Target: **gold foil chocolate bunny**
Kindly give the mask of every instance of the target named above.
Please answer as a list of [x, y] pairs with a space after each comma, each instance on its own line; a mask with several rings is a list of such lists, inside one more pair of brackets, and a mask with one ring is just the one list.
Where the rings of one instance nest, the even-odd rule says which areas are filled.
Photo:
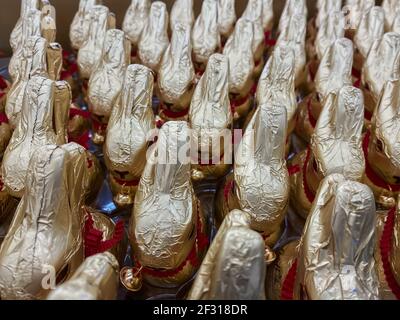
[[192, 27], [195, 19], [193, 9], [193, 0], [175, 0], [171, 9], [170, 18], [170, 30], [174, 30], [175, 26], [177, 23], [181, 23], [189, 26]]
[[297, 105], [295, 89], [295, 53], [291, 47], [281, 46], [276, 46], [271, 56], [265, 66], [259, 80], [256, 93], [256, 100], [258, 105], [264, 104], [271, 100], [282, 105], [286, 108], [288, 125], [287, 126], [287, 135], [289, 136], [293, 131], [295, 126]]
[[88, 155], [84, 148], [76, 144], [72, 143], [61, 147], [53, 145], [42, 146], [34, 153], [28, 166], [26, 181], [28, 185], [20, 202], [6, 237], [0, 249], [0, 299], [40, 299], [45, 298], [50, 288], [69, 277], [83, 261], [82, 238], [83, 216], [81, 207], [92, 186], [86, 184], [91, 178], [88, 160]]
[[359, 73], [362, 68], [364, 62], [367, 57], [370, 50], [375, 41], [380, 40], [383, 36], [384, 32], [385, 14], [383, 9], [379, 6], [375, 6], [365, 13], [361, 19], [359, 26], [355, 33], [354, 40], [355, 46], [357, 50], [354, 57], [354, 67]]
[[186, 119], [189, 110], [189, 106], [193, 93], [194, 89], [195, 73], [192, 61], [191, 28], [186, 24], [178, 23], [174, 25], [171, 41], [163, 56], [159, 70], [157, 80], [157, 89], [160, 100], [160, 106], [159, 115], [164, 120], [169, 120]]
[[114, 255], [108, 252], [103, 252], [87, 258], [85, 260], [75, 272], [70, 279], [65, 282], [52, 291], [47, 298], [47, 300], [115, 300], [118, 292], [119, 276], [119, 265]]
[[221, 177], [226, 174], [229, 169], [229, 164], [226, 160], [231, 160], [229, 149], [227, 158], [224, 153], [226, 144], [230, 144], [232, 140], [232, 117], [229, 99], [228, 76], [229, 70], [228, 66], [229, 62], [225, 55], [217, 54], [213, 54], [209, 59], [205, 72], [201, 78], [195, 90], [191, 103], [189, 114], [189, 122], [191, 129], [193, 146], [197, 152], [193, 155], [196, 157], [195, 162], [192, 168], [192, 179], [195, 181], [206, 179], [213, 179]]
[[262, 237], [250, 228], [250, 218], [248, 214], [239, 210], [232, 210], [225, 218], [202, 263], [188, 296], [188, 300], [256, 300], [265, 299], [264, 284], [265, 271], [266, 269], [264, 257], [264, 242]]
[[400, 76], [399, 56], [400, 54], [400, 34], [390, 32], [383, 35], [381, 39], [374, 42], [365, 61], [362, 71], [362, 87], [365, 98], [365, 118], [368, 123], [371, 119], [373, 113], [378, 102], [383, 88], [386, 82], [392, 78], [396, 78]]
[[299, 110], [296, 125], [296, 134], [305, 141], [308, 142], [312, 134], [326, 98], [332, 92], [336, 92], [346, 85], [352, 85], [353, 44], [351, 40], [344, 38], [340, 38], [335, 41], [325, 53], [320, 63], [315, 79], [315, 88], [313, 92], [303, 99], [298, 108]]
[[151, 4], [151, 0], [132, 0], [130, 5], [125, 15], [122, 26], [122, 29], [126, 34], [131, 42], [133, 50], [136, 50], [143, 30], [147, 22], [149, 15]]
[[251, 99], [250, 95], [254, 83], [253, 76], [255, 66], [253, 52], [253, 42], [254, 30], [252, 22], [241, 17], [237, 22], [234, 30], [225, 45], [223, 53], [229, 59], [229, 88], [231, 109], [235, 120], [238, 120], [247, 116], [251, 107]]
[[153, 76], [150, 69], [141, 65], [130, 65], [126, 71], [125, 78], [122, 90], [112, 110], [107, 132], [104, 148], [104, 154], [105, 162], [110, 173], [109, 177], [115, 203], [121, 206], [132, 204], [138, 184], [146, 163], [146, 156], [147, 148], [150, 142], [151, 130], [155, 128], [154, 116], [152, 109]]
[[235, 154], [234, 173], [226, 178], [225, 185], [219, 190], [216, 201], [216, 214], [217, 222], [221, 223], [225, 216], [233, 209], [240, 209], [248, 213], [251, 217], [250, 228], [261, 233], [267, 246], [272, 248], [280, 237], [283, 230], [282, 225], [287, 209], [289, 201], [289, 178], [285, 158], [285, 143], [287, 135], [287, 122], [286, 107], [270, 102], [259, 106], [248, 125], [241, 141]]
[[90, 102], [89, 109], [93, 116], [95, 134], [92, 140], [99, 145], [104, 142], [105, 129], [113, 107], [122, 88], [124, 75], [127, 67], [130, 61], [130, 43], [123, 31], [115, 29], [111, 29], [106, 32], [100, 60], [93, 70], [89, 82], [88, 98]]
[[[205, 231], [204, 219], [201, 207], [192, 187], [190, 176], [190, 158], [187, 153], [191, 146], [188, 140], [190, 136], [188, 124], [182, 121], [171, 121], [164, 124], [160, 129], [158, 139], [151, 151], [137, 191], [129, 227], [129, 235], [136, 268], [145, 281], [154, 286], [166, 288], [176, 287], [183, 284], [193, 276], [197, 269], [208, 241]], [[122, 274], [122, 282], [128, 289], [131, 285], [133, 279], [124, 277], [128, 272]]]
[[157, 72], [163, 55], [169, 43], [168, 32], [168, 12], [165, 3], [157, 1], [152, 3], [147, 23], [144, 28], [141, 35], [138, 47], [138, 57], [141, 63], [146, 66]]
[[235, 2], [234, 0], [218, 0], [218, 26], [220, 34], [222, 39], [223, 44], [229, 37], [233, 31], [235, 26], [236, 21]]
[[2, 174], [4, 183], [9, 193], [15, 197], [22, 197], [25, 187], [25, 180], [31, 156], [35, 153], [38, 147], [49, 144], [66, 143], [66, 127], [65, 115], [67, 115], [71, 97], [68, 85], [62, 82], [57, 83], [51, 80], [41, 76], [34, 76], [28, 82], [23, 102], [20, 119], [4, 155], [2, 166]]
[[400, 80], [397, 78], [387, 82], [383, 89], [383, 91], [373, 116], [370, 129], [366, 134], [363, 141], [363, 146], [366, 162], [366, 168], [363, 182], [370, 186], [374, 193], [377, 203], [386, 208], [394, 206], [397, 197], [400, 193], [400, 147], [398, 143], [398, 135], [400, 124], [398, 119], [400, 108]]
[[200, 15], [197, 18], [193, 27], [192, 34], [192, 40], [193, 58], [197, 72], [201, 74], [205, 70], [209, 57], [214, 53], [219, 51], [221, 47], [221, 42], [218, 24], [218, 0], [204, 0], [202, 4]]
[[241, 17], [253, 22], [253, 44], [252, 46], [253, 50], [254, 62], [255, 66], [254, 73], [254, 77], [257, 78], [260, 74], [262, 70], [264, 63], [264, 57], [263, 57], [265, 46], [265, 38], [263, 24], [263, 0], [249, 0], [247, 5]]
[[372, 192], [367, 186], [354, 181], [346, 180], [340, 175], [333, 175], [325, 178], [319, 189], [306, 224], [301, 242], [301, 246], [294, 289], [294, 299], [313, 300], [379, 300], [378, 289], [378, 280], [375, 267], [374, 250], [376, 240], [375, 235], [375, 205]]
[[364, 102], [362, 92], [357, 88], [350, 86], [344, 86], [336, 93], [331, 93], [327, 98], [324, 106], [316, 125], [314, 133], [311, 139], [311, 143], [309, 148], [300, 153], [294, 158], [290, 168], [291, 174], [291, 205], [301, 217], [306, 218], [313, 202], [319, 185], [323, 178], [334, 173], [340, 173], [350, 180], [361, 181], [365, 167], [364, 157], [362, 151], [362, 137]]
[[89, 35], [89, 32], [91, 20], [91, 15], [90, 11], [92, 10], [94, 6], [102, 4], [102, 0], [80, 0], [79, 4], [79, 8], [74, 17], [70, 27], [69, 35], [71, 43], [72, 49], [79, 50], [87, 39]]
[[371, 8], [375, 6], [375, 0], [346, 0], [345, 4], [343, 8], [346, 15], [346, 26], [347, 24], [346, 33], [346, 37], [353, 39], [354, 35], [360, 24], [362, 18], [366, 13], [370, 11]]
[[106, 33], [109, 28], [109, 23], [111, 15], [107, 7], [100, 5], [94, 5], [90, 11], [90, 24], [87, 38], [80, 47], [77, 58], [80, 75], [83, 79], [89, 79], [92, 73], [101, 60], [104, 41], [105, 41]]

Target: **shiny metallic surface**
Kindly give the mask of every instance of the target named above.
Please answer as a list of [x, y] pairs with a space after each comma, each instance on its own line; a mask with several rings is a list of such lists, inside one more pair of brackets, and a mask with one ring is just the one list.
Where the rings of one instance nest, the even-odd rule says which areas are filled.
[[132, 44], [133, 48], [137, 46], [139, 42], [141, 34], [144, 28], [148, 18], [151, 4], [151, 0], [132, 0], [131, 4], [127, 10], [122, 25], [122, 29], [127, 35]]
[[218, 0], [218, 25], [221, 36], [228, 38], [234, 29], [237, 18], [235, 10], [235, 1], [233, 0]]
[[171, 30], [174, 30], [175, 26], [177, 23], [181, 23], [187, 25], [193, 26], [195, 19], [194, 13], [193, 10], [193, 0], [175, 0], [171, 9], [170, 18], [170, 26]]

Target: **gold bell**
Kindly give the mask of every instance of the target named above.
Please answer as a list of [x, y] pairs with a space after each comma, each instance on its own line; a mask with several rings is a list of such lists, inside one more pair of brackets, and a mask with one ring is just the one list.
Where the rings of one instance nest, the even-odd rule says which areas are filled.
[[266, 245], [265, 248], [265, 253], [264, 255], [267, 266], [268, 265], [272, 264], [276, 259], [276, 255], [274, 251], [271, 250], [269, 246]]
[[133, 292], [137, 292], [141, 290], [143, 281], [142, 280], [142, 276], [141, 271], [143, 267], [140, 267], [140, 269], [128, 267], [123, 267], [120, 272], [120, 280], [124, 287], [129, 291]]

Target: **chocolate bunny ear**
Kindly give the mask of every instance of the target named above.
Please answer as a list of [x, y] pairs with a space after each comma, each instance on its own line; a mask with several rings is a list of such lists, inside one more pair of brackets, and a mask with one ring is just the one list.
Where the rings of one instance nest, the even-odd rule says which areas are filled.
[[[318, 31], [315, 42], [316, 51], [319, 60], [321, 60], [325, 53], [328, 48], [338, 39], [344, 37], [345, 31], [345, 18], [342, 11], [340, 9], [337, 11], [329, 12], [329, 14], [324, 15], [324, 19], [320, 23]], [[325, 2], [330, 2], [329, 0]]]
[[305, 0], [287, 0], [284, 8], [281, 15], [278, 27], [278, 32], [279, 34], [288, 28], [292, 16], [297, 15], [301, 15], [305, 17], [307, 17], [308, 12], [307, 7]]
[[153, 70], [158, 71], [162, 56], [166, 49], [169, 43], [168, 34], [168, 12], [165, 3], [157, 1], [152, 3], [147, 23], [142, 32], [138, 47], [138, 55], [141, 62]]
[[39, 0], [22, 0], [21, 3], [21, 7], [20, 16], [10, 35], [10, 45], [14, 53], [23, 41], [23, 25], [25, 21], [24, 17], [28, 14], [28, 12], [34, 9], [39, 10], [40, 8], [39, 4]]
[[88, 97], [91, 104], [91, 111], [98, 116], [103, 116], [107, 119], [110, 117], [111, 111], [122, 88], [123, 76], [129, 63], [130, 55], [130, 45], [123, 31], [115, 29], [109, 29], [106, 33], [100, 60], [96, 67], [94, 68], [89, 81]]
[[141, 34], [144, 28], [148, 18], [151, 5], [151, 0], [132, 0], [130, 5], [125, 15], [122, 26], [122, 29], [127, 35], [132, 44], [133, 48], [137, 46], [139, 42]]
[[223, 54], [229, 58], [229, 91], [233, 93], [239, 93], [245, 96], [250, 91], [252, 84], [252, 78], [255, 62], [254, 64], [254, 59], [252, 46], [253, 44], [254, 26], [252, 22], [241, 17], [236, 24], [233, 32], [227, 41], [224, 47]]
[[320, 63], [315, 79], [316, 89], [322, 102], [330, 92], [336, 92], [345, 85], [352, 85], [352, 80], [351, 75], [353, 60], [353, 45], [352, 41], [346, 38], [340, 38], [335, 41], [330, 48], [326, 50], [324, 55]]
[[341, 11], [342, 9], [342, 0], [322, 0], [317, 1], [317, 6], [318, 12], [316, 17], [315, 24], [318, 29], [324, 24], [327, 19], [329, 19], [330, 15]]
[[264, 31], [271, 31], [273, 27], [274, 21], [274, 15], [273, 4], [273, 0], [263, 0], [262, 21]]
[[62, 48], [60, 44], [56, 43], [53, 42], [48, 44], [47, 52], [46, 56], [47, 62], [47, 71], [50, 79], [56, 81], [60, 79], [60, 76], [63, 65], [63, 63]]
[[87, 39], [89, 34], [91, 10], [92, 10], [94, 6], [102, 4], [102, 0], [80, 0], [79, 4], [79, 8], [74, 17], [70, 27], [69, 36], [72, 48], [76, 50], [79, 50]]
[[41, 37], [40, 23], [41, 25], [41, 11], [34, 9], [27, 12], [22, 18], [22, 33], [18, 45], [15, 50], [10, 60], [8, 69], [11, 77], [13, 81], [15, 81], [22, 76], [23, 70], [23, 66], [22, 66], [25, 47], [29, 38], [34, 37]]
[[394, 21], [396, 17], [400, 11], [400, 4], [398, 1], [394, 0], [383, 0], [381, 6], [384, 11], [385, 24], [385, 28], [388, 32], [390, 30], [394, 31], [396, 30], [392, 30], [392, 28]]
[[295, 54], [295, 75], [296, 83], [299, 82], [304, 71], [305, 66], [306, 62], [305, 41], [306, 33], [306, 27], [307, 23], [306, 16], [302, 14], [293, 14], [289, 19], [290, 23], [287, 25], [286, 29], [282, 30], [277, 41], [277, 46], [287, 46], [292, 48]]
[[208, 60], [211, 55], [219, 50], [221, 46], [219, 30], [218, 29], [218, 2], [215, 0], [203, 0], [202, 7], [200, 15], [198, 16], [194, 25], [192, 35], [193, 51], [193, 55], [195, 62], [201, 64], [206, 65]]
[[46, 39], [39, 37], [32, 37], [28, 39], [24, 48], [20, 63], [20, 68], [19, 75], [15, 82], [12, 85], [8, 94], [5, 109], [5, 111], [10, 123], [13, 127], [17, 126], [23, 103], [23, 98], [25, 94], [27, 84], [30, 78], [34, 76], [48, 76], [47, 69], [46, 54], [48, 45]]
[[88, 257], [75, 272], [72, 277], [52, 291], [47, 298], [47, 300], [114, 300], [117, 298], [119, 278], [119, 265], [114, 255], [108, 252], [104, 252]]
[[252, 22], [253, 24], [253, 54], [256, 61], [261, 60], [264, 48], [264, 42], [265, 36], [264, 38], [263, 19], [263, 0], [249, 0], [244, 12], [243, 11], [242, 17]]
[[263, 299], [265, 294], [264, 289], [265, 266], [264, 255], [265, 248], [262, 237], [256, 232], [250, 229], [249, 225], [250, 221], [249, 217], [245, 212], [238, 210], [233, 210], [226, 216], [219, 229], [217, 234], [204, 259], [190, 291], [188, 295], [189, 300], [239, 299], [237, 300], [257, 299]]
[[[127, 69], [122, 90], [112, 111], [108, 125], [107, 134], [104, 147], [104, 155], [106, 166], [110, 171], [111, 187], [118, 204], [125, 200], [132, 204], [137, 184], [132, 182], [139, 180], [146, 163], [146, 157], [147, 147], [150, 141], [150, 135], [155, 126], [153, 110], [152, 109], [152, 99], [154, 78], [150, 69], [142, 65], [130, 65]], [[135, 132], [135, 135], [124, 136], [123, 132]], [[135, 184], [131, 186], [124, 186], [124, 184]]]
[[233, 0], [219, 0], [218, 3], [218, 25], [221, 36], [228, 38], [234, 29], [237, 17], [236, 18], [235, 5], [235, 1]]
[[193, 26], [195, 18], [193, 8], [193, 0], [175, 0], [172, 7], [170, 14], [170, 26], [171, 30], [174, 30], [176, 24], [181, 23], [187, 25], [191, 27]]
[[377, 277], [375, 269], [374, 251], [375, 243], [375, 204], [373, 195], [370, 189], [366, 186], [357, 182], [344, 180], [341, 176], [332, 175], [324, 180], [319, 189], [304, 230], [301, 253], [299, 279], [309, 299], [337, 299], [341, 300], [358, 299], [366, 299], [373, 300], [378, 299], [378, 292]]
[[334, 173], [339, 173], [343, 175], [348, 179], [356, 180], [360, 180], [363, 174], [365, 167], [365, 163], [362, 148], [362, 131], [364, 123], [364, 103], [362, 91], [352, 86], [345, 86], [336, 94], [332, 94], [327, 97], [324, 107], [317, 122], [315, 130], [311, 140], [311, 145], [314, 156], [319, 168], [322, 172], [323, 176], [327, 176]]
[[394, 32], [390, 32], [383, 35], [383, 37], [379, 40], [375, 41], [371, 48], [363, 68], [362, 74], [363, 80], [363, 84], [367, 84], [376, 102], [377, 101], [386, 82], [392, 78], [399, 78], [399, 72], [398, 57], [400, 53], [400, 35]]
[[367, 58], [369, 52], [374, 42], [381, 39], [384, 33], [384, 22], [385, 16], [383, 8], [379, 6], [375, 6], [363, 15], [361, 19], [360, 24], [355, 34], [354, 41], [357, 47], [364, 59]]
[[400, 10], [399, 12], [396, 16], [394, 20], [390, 30], [397, 33], [400, 33]]
[[265, 104], [258, 107], [246, 130], [242, 140], [235, 155], [234, 176], [235, 178], [237, 194], [241, 209], [249, 213], [252, 219], [251, 224], [252, 228], [264, 233], [265, 235], [269, 235], [278, 230], [283, 219], [288, 201], [289, 190], [288, 181], [288, 175], [285, 163], [285, 144], [287, 133], [287, 119], [286, 110], [284, 106], [272, 104]]
[[172, 35], [171, 42], [163, 56], [159, 70], [158, 77], [158, 84], [161, 99], [165, 102], [180, 106], [182, 108], [187, 108], [192, 94], [191, 87], [194, 82], [195, 76], [194, 68], [191, 55], [192, 48], [191, 41], [191, 27], [188, 25], [177, 23], [172, 31]]
[[344, 7], [344, 10], [348, 11], [347, 18], [347, 26], [348, 24], [350, 30], [357, 30], [357, 29], [364, 14], [370, 11], [371, 8], [375, 6], [375, 0], [346, 0]]
[[90, 12], [90, 24], [89, 28], [88, 37], [82, 45], [78, 53], [77, 60], [81, 77], [85, 79], [89, 79], [96, 66], [98, 65], [101, 59], [103, 46], [108, 26], [109, 17], [110, 13], [108, 8], [104, 6], [100, 5], [95, 5]]

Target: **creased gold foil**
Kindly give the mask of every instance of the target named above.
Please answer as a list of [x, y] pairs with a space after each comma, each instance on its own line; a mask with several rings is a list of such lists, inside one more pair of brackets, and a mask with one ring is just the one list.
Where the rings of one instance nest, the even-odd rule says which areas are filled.
[[122, 29], [127, 35], [132, 44], [133, 48], [137, 46], [139, 42], [141, 34], [144, 28], [148, 18], [151, 4], [151, 0], [132, 0], [130, 5], [125, 15], [122, 26]]
[[342, 10], [342, 0], [317, 0], [317, 8], [318, 12], [316, 16], [315, 24], [318, 30], [320, 28], [322, 24], [324, 24], [326, 19], [329, 19], [330, 15], [336, 12], [338, 12]]
[[228, 39], [224, 47], [223, 54], [229, 59], [229, 91], [234, 94], [238, 94], [242, 97], [246, 97], [252, 88], [253, 82], [252, 77], [255, 63], [252, 49], [254, 32], [253, 31], [253, 23], [245, 18], [240, 18], [236, 24], [233, 33]]
[[6, 114], [12, 127], [16, 127], [18, 123], [23, 103], [23, 100], [29, 79], [35, 76], [41, 76], [48, 77], [46, 57], [47, 42], [44, 38], [38, 37], [31, 37], [26, 43], [20, 63], [21, 68], [19, 73], [12, 85], [8, 94], [5, 109]]
[[89, 79], [92, 73], [97, 65], [100, 61], [102, 57], [102, 52], [103, 46], [108, 28], [108, 21], [110, 13], [108, 8], [101, 5], [97, 5], [92, 7], [90, 11], [90, 22], [88, 34], [87, 39], [83, 43], [78, 53], [77, 60], [81, 77], [85, 79]]
[[58, 277], [59, 282], [71, 275], [83, 260], [82, 237], [83, 215], [81, 209], [84, 200], [90, 190], [85, 184], [88, 174], [87, 153], [84, 148], [74, 143], [61, 146], [49, 145], [40, 147], [33, 155], [28, 167], [26, 180], [28, 185], [20, 202], [6, 237], [0, 249], [0, 293], [1, 299], [28, 299], [45, 298], [51, 286], [55, 284], [56, 279], [50, 277]]
[[263, 0], [262, 21], [263, 27], [265, 31], [271, 31], [273, 27], [274, 23], [274, 17], [273, 0]]
[[290, 22], [291, 18], [295, 15], [301, 15], [305, 17], [307, 17], [308, 12], [306, 2], [305, 0], [287, 0], [284, 8], [281, 15], [278, 28], [278, 32], [280, 33], [287, 29], [288, 29]]
[[256, 100], [258, 105], [264, 104], [271, 100], [282, 105], [286, 108], [288, 125], [288, 135], [293, 131], [297, 105], [295, 89], [295, 53], [291, 47], [280, 46], [276, 46], [271, 56], [265, 66], [259, 80], [256, 93]]
[[233, 31], [236, 22], [235, 1], [233, 0], [218, 0], [218, 23], [219, 31], [222, 37], [228, 38]]
[[384, 12], [385, 24], [385, 30], [390, 31], [396, 16], [400, 13], [400, 3], [396, 0], [383, 0], [381, 6]]
[[192, 61], [191, 53], [192, 49], [191, 40], [191, 29], [189, 25], [177, 23], [174, 28], [172, 34], [171, 42], [164, 54], [161, 63], [157, 79], [160, 99], [165, 102], [173, 105], [178, 110], [176, 111], [187, 109], [192, 98], [195, 76], [194, 67]]
[[[151, 130], [155, 127], [154, 117], [152, 109], [153, 76], [150, 69], [141, 65], [130, 65], [126, 71], [123, 88], [112, 111], [108, 126], [106, 139], [104, 147], [104, 156], [107, 167], [110, 172], [110, 180], [115, 202], [120, 205], [132, 204], [137, 187], [124, 185], [122, 181], [139, 180], [146, 164], [146, 155], [147, 149], [150, 139]], [[119, 184], [117, 180], [121, 181]]]
[[266, 267], [264, 257], [264, 242], [261, 236], [256, 232], [250, 229], [250, 217], [245, 212], [238, 210], [233, 210], [227, 215], [219, 229], [217, 234], [202, 263], [188, 296], [188, 300], [240, 300], [265, 299], [264, 286], [264, 280]]
[[266, 244], [272, 246], [277, 239], [270, 236], [275, 233], [280, 233], [280, 228], [286, 213], [289, 197], [289, 178], [286, 166], [285, 155], [285, 144], [287, 133], [287, 116], [285, 107], [275, 103], [267, 103], [259, 106], [247, 127], [243, 137], [235, 154], [234, 174], [236, 195], [239, 201], [240, 209], [250, 214], [251, 218], [250, 226], [254, 230], [261, 232], [266, 238]]
[[200, 65], [203, 65], [203, 70], [210, 56], [214, 53], [220, 50], [221, 45], [218, 27], [218, 0], [203, 0], [201, 12], [197, 18], [193, 28], [192, 35], [193, 55], [194, 61]]
[[[399, 184], [398, 178], [400, 175], [400, 147], [398, 142], [399, 136], [399, 124], [398, 120], [400, 103], [400, 80], [393, 80], [387, 82], [383, 90], [378, 104], [375, 110], [371, 125], [371, 134], [368, 147], [368, 156], [366, 160], [374, 172], [385, 182], [389, 184]], [[395, 201], [399, 191], [391, 190], [379, 187], [365, 175], [364, 182], [370, 186], [374, 193], [377, 202], [387, 208], [384, 198], [392, 198], [391, 204]]]
[[91, 14], [90, 12], [95, 5], [101, 5], [103, 0], [80, 0], [79, 4], [79, 8], [74, 17], [70, 27], [69, 35], [71, 43], [72, 48], [78, 51], [87, 39], [89, 35], [89, 31], [91, 18]]
[[375, 108], [375, 106], [378, 101], [385, 83], [392, 78], [397, 79], [400, 75], [400, 68], [399, 64], [400, 54], [400, 35], [393, 32], [385, 33], [381, 39], [381, 40], [374, 42], [365, 61], [362, 73], [362, 82], [363, 86], [368, 88], [366, 94], [366, 100], [370, 101], [366, 105], [367, 109], [372, 113]]
[[[231, 139], [231, 134], [224, 136], [228, 130], [232, 127], [232, 116], [230, 106], [228, 82], [229, 64], [228, 60], [224, 55], [218, 54], [213, 54], [209, 59], [206, 70], [195, 89], [191, 103], [189, 114], [189, 124], [192, 130], [192, 142], [198, 151], [209, 153], [206, 164], [210, 158], [217, 165], [194, 165], [192, 169], [192, 178], [195, 180], [201, 180], [205, 178], [215, 178], [225, 175], [229, 168], [229, 164], [225, 164], [221, 158], [224, 154], [224, 149], [225, 139]], [[218, 159], [215, 158], [218, 154]]]
[[370, 11], [371, 8], [375, 6], [375, 0], [346, 0], [345, 5], [346, 8], [349, 13], [347, 16], [349, 29], [351, 30], [355, 30], [358, 28], [362, 18], [364, 14], [365, 14]]
[[18, 43], [15, 44], [15, 48], [12, 56], [10, 60], [8, 68], [11, 78], [15, 81], [20, 75], [23, 71], [23, 66], [21, 65], [23, 58], [25, 47], [29, 38], [35, 36], [41, 36], [41, 11], [34, 9], [30, 9], [22, 18], [22, 22], [21, 35], [18, 40]]
[[143, 273], [144, 279], [151, 284], [160, 287], [175, 287], [184, 283], [192, 276], [196, 268], [187, 258], [192, 249], [199, 259], [201, 254], [196, 246], [196, 227], [200, 220], [204, 227], [201, 210], [192, 186], [190, 176], [190, 158], [184, 159], [182, 158], [190, 147], [188, 140], [190, 136], [188, 124], [183, 121], [169, 121], [161, 127], [157, 141], [149, 151], [148, 161], [145, 167], [136, 195], [129, 227], [129, 237], [134, 255], [143, 267], [159, 270], [174, 270], [184, 263], [184, 268], [172, 276], [158, 277]]
[[31, 157], [36, 151], [38, 147], [49, 144], [55, 144], [57, 139], [53, 124], [53, 110], [55, 90], [55, 83], [49, 79], [39, 76], [34, 76], [28, 82], [21, 112], [21, 117], [16, 128], [13, 133], [12, 137], [4, 155], [2, 166], [2, 175], [6, 186], [9, 193], [16, 197], [22, 197], [25, 187], [25, 178], [27, 173], [29, 161]]
[[49, 294], [47, 300], [115, 300], [118, 292], [119, 276], [119, 265], [114, 255], [108, 252], [104, 252], [88, 257], [85, 260], [69, 280], [59, 286]]
[[177, 23], [181, 23], [187, 25], [193, 26], [195, 18], [193, 10], [193, 0], [175, 0], [172, 7], [170, 15], [170, 26], [171, 30], [174, 30], [175, 26]]
[[123, 31], [115, 29], [109, 29], [106, 33], [100, 59], [98, 63], [95, 67], [90, 77], [89, 84], [88, 96], [90, 103], [90, 111], [96, 115], [108, 119], [111, 113], [112, 108], [122, 88], [123, 80], [125, 71], [130, 61], [130, 44]]
[[159, 66], [162, 57], [169, 43], [168, 34], [168, 12], [165, 3], [157, 1], [152, 3], [147, 23], [142, 32], [139, 43], [138, 50], [138, 55], [141, 62], [143, 64], [155, 71], [158, 71]]
[[365, 13], [361, 19], [360, 24], [355, 34], [354, 39], [355, 44], [357, 48], [360, 52], [364, 59], [367, 58], [369, 52], [374, 42], [381, 39], [384, 33], [384, 24], [385, 14], [383, 9], [379, 6], [375, 6]]
[[372, 192], [367, 186], [353, 181], [346, 181], [342, 175], [331, 175], [324, 180], [319, 189], [304, 230], [298, 268], [295, 294], [298, 298], [314, 300], [378, 300], [378, 282], [373, 254], [376, 240], [375, 235], [375, 205]]

